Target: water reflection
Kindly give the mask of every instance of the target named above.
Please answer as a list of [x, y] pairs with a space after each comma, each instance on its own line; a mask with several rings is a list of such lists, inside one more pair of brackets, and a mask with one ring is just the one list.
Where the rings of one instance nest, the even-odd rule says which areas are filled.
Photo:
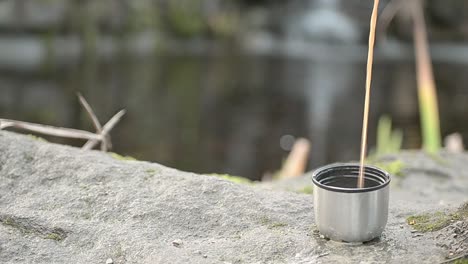
[[[258, 179], [266, 172], [273, 172], [279, 168], [287, 153], [280, 145], [281, 136], [288, 135], [310, 138], [312, 145], [310, 168], [333, 161], [357, 159], [359, 152], [360, 128], [364, 87], [364, 65], [350, 65], [343, 63], [314, 62], [303, 60], [290, 60], [278, 57], [249, 57], [233, 53], [234, 54], [194, 56], [156, 56], [152, 58], [130, 58], [122, 56], [114, 60], [97, 63], [84, 60], [80, 63], [52, 71], [42, 70], [26, 73], [3, 72], [0, 76], [0, 117], [92, 130], [92, 125], [78, 103], [75, 92], [82, 91], [103, 123], [121, 108], [126, 108], [128, 114], [113, 132], [114, 151], [140, 159], [154, 161], [179, 169], [203, 173], [228, 173]], [[387, 113], [395, 116], [395, 126], [403, 128], [406, 138], [405, 146], [419, 146], [417, 105], [412, 64], [406, 65], [377, 64], [375, 69], [374, 88], [372, 95], [369, 142], [374, 142], [374, 128], [380, 114]], [[451, 88], [439, 88], [441, 100], [443, 133], [454, 132], [449, 129], [456, 129], [466, 137], [468, 129], [465, 125], [449, 126], [455, 121], [462, 121], [467, 113], [466, 104], [460, 104], [456, 110], [449, 104], [453, 100], [462, 100], [468, 96], [466, 90]], [[450, 74], [462, 78], [463, 69], [459, 68]], [[78, 146], [80, 141], [66, 141]]]

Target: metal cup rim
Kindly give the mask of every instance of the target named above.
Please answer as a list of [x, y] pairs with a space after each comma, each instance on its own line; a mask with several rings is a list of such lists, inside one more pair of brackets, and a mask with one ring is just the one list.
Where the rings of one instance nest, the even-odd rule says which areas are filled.
[[332, 186], [324, 184], [318, 181], [317, 177], [322, 174], [330, 171], [340, 169], [340, 170], [351, 169], [359, 169], [359, 164], [355, 163], [336, 163], [323, 166], [314, 170], [311, 177], [313, 182], [315, 186], [329, 191], [345, 193], [358, 193], [369, 192], [379, 190], [390, 184], [391, 178], [389, 173], [375, 166], [365, 165], [365, 177], [368, 172], [377, 173], [380, 178], [381, 176], [384, 180], [383, 182], [376, 186], [360, 188], [348, 188]]

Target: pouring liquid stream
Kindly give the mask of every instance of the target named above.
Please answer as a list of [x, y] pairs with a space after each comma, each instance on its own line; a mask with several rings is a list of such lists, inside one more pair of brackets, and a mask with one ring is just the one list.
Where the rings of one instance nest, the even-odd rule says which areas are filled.
[[360, 161], [358, 181], [358, 188], [364, 188], [364, 163], [366, 154], [368, 122], [370, 94], [372, 74], [373, 56], [374, 51], [375, 35], [379, 2], [379, 0], [374, 0], [373, 10], [372, 13], [370, 23], [369, 41], [368, 54], [366, 74], [366, 87], [364, 107], [362, 132], [361, 143]]

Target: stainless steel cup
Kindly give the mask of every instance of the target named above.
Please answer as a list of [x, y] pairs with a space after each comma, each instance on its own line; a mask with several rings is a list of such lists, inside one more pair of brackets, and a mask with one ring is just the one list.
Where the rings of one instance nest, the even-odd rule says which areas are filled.
[[362, 242], [369, 241], [381, 235], [386, 225], [388, 216], [389, 190], [390, 175], [386, 172], [378, 168], [370, 166], [365, 166], [365, 183], [364, 188], [357, 188], [357, 182], [359, 171], [359, 164], [332, 164], [315, 170], [312, 175], [312, 180], [314, 184], [314, 208], [316, 224], [320, 233], [329, 238], [336, 241], [353, 242]]

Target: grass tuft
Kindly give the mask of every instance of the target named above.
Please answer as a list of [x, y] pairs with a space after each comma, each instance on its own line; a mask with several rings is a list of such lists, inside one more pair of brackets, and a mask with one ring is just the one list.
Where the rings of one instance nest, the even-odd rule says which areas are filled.
[[392, 130], [392, 122], [389, 116], [384, 115], [379, 118], [377, 129], [377, 139], [376, 148], [373, 155], [376, 156], [381, 156], [381, 155], [397, 153], [401, 150], [403, 138], [403, 134], [401, 130]]

